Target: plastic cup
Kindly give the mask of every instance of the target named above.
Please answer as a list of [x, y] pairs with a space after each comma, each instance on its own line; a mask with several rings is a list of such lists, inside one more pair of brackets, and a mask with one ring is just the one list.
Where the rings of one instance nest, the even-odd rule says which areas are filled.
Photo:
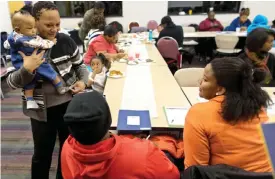
[[138, 52], [135, 53], [135, 58], [138, 59], [139, 59], [140, 55], [140, 53]]

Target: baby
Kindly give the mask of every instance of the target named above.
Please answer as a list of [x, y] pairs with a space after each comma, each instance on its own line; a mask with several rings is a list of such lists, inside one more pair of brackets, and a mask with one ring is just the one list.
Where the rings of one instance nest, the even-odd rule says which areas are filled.
[[[16, 69], [20, 69], [23, 64], [23, 60], [22, 56], [18, 52], [18, 50], [26, 54], [24, 55], [31, 55], [35, 48], [44, 49], [50, 49], [56, 42], [45, 40], [40, 37], [36, 35], [35, 23], [35, 19], [26, 11], [18, 11], [13, 15], [12, 20], [13, 32], [9, 35], [8, 39], [11, 49], [11, 60], [13, 65]], [[25, 86], [24, 87], [24, 93], [27, 103], [27, 109], [35, 109], [40, 108], [33, 98], [33, 94], [36, 82], [41, 76], [52, 82], [56, 89], [59, 94], [65, 94], [69, 89], [68, 87], [64, 87], [62, 83], [54, 69], [47, 62], [43, 62], [36, 70], [36, 74], [33, 81]]]
[[91, 63], [90, 65], [93, 71], [90, 75], [89, 78], [87, 86], [90, 87], [91, 85], [93, 89], [103, 94], [105, 84], [106, 80], [106, 73], [109, 69], [110, 67], [110, 63], [104, 55], [100, 53], [99, 55], [92, 58]]

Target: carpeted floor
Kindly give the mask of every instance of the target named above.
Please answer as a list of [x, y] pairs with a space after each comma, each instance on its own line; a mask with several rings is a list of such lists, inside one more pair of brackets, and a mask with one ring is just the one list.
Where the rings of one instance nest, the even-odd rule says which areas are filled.
[[[1, 179], [30, 179], [31, 160], [33, 152], [33, 145], [30, 121], [22, 112], [21, 99], [21, 91], [19, 90], [9, 91], [5, 85], [2, 85], [2, 89], [4, 93], [5, 98], [1, 102]], [[57, 153], [58, 149], [56, 144], [50, 175], [50, 179], [54, 179], [57, 160]]]

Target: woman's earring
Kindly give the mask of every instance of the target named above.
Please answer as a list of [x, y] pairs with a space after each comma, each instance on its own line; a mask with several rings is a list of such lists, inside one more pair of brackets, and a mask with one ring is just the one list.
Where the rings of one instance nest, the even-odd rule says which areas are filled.
[[216, 93], [216, 96], [219, 96], [219, 93]]

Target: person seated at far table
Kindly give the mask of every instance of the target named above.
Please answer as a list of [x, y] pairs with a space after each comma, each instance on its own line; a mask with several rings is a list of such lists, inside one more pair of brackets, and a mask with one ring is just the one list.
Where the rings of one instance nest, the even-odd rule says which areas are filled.
[[106, 25], [108, 26], [105, 26], [103, 34], [98, 36], [92, 40], [94, 41], [90, 43], [88, 47], [88, 49], [85, 55], [84, 56], [84, 63], [88, 65], [90, 65], [91, 59], [97, 55], [101, 53], [109, 60], [118, 60], [126, 56], [126, 55], [123, 50], [119, 50], [115, 45], [115, 42], [116, 44], [118, 38], [117, 35], [117, 30], [113, 27], [110, 25]]
[[273, 19], [271, 28], [274, 30], [275, 30], [275, 19], [274, 21]]
[[163, 152], [150, 141], [148, 140], [136, 138], [132, 139], [125, 137], [112, 134], [109, 131], [112, 121], [110, 110], [105, 98], [101, 94], [96, 91], [76, 94], [68, 106], [64, 119], [65, 123], [69, 126], [70, 135], [63, 145], [61, 161], [62, 173], [64, 179], [86, 179], [90, 178], [95, 179], [140, 179], [150, 179], [154, 178], [158, 179], [162, 178], [167, 179], [179, 179], [180, 177], [179, 172], [175, 165], [169, 160]]
[[247, 34], [248, 34], [254, 30], [254, 29], [259, 28], [263, 28], [270, 29], [270, 26], [268, 25], [268, 21], [267, 17], [260, 14], [256, 16], [253, 20], [251, 24], [251, 25], [248, 26], [247, 30]]
[[199, 27], [199, 31], [222, 31], [223, 29], [223, 27], [219, 21], [215, 19], [215, 12], [213, 11], [208, 11], [208, 18], [207, 18], [203, 21], [200, 23]]
[[264, 141], [262, 140], [259, 128], [260, 125], [268, 120], [266, 109], [272, 102], [267, 92], [261, 89], [259, 82], [263, 79], [258, 69], [252, 69], [252, 66], [244, 60], [236, 58], [222, 58], [212, 60], [205, 68], [204, 74], [199, 89], [199, 96], [209, 100], [208, 102], [200, 103], [193, 105], [186, 116], [184, 128], [184, 138], [185, 168], [196, 165], [209, 165], [224, 164], [236, 167], [253, 172], [271, 172], [272, 169], [265, 151]]
[[242, 8], [241, 13], [240, 11], [240, 16], [236, 18], [231, 22], [230, 27], [229, 25], [226, 29], [226, 31], [236, 31], [237, 28], [240, 28], [240, 31], [246, 31], [248, 26], [252, 23], [251, 22], [248, 18], [248, 17], [250, 13], [250, 12], [249, 8]]
[[[166, 16], [161, 19], [161, 25], [163, 28], [160, 32], [157, 41], [161, 38], [167, 36], [174, 38], [177, 42], [179, 47], [181, 47], [183, 44], [183, 38], [184, 40], [183, 33], [183, 28], [181, 26], [175, 25], [170, 16]], [[160, 27], [159, 27], [160, 29], [162, 28]], [[157, 45], [157, 42], [156, 43]]]
[[269, 53], [273, 45], [275, 34], [274, 30], [263, 28], [257, 28], [247, 35], [246, 42], [245, 52], [239, 56], [241, 58], [248, 61], [248, 62], [252, 64], [254, 68], [256, 68], [261, 69], [263, 74], [265, 77], [264, 81], [261, 84], [261, 86], [274, 87], [275, 87], [275, 58], [273, 54]]

